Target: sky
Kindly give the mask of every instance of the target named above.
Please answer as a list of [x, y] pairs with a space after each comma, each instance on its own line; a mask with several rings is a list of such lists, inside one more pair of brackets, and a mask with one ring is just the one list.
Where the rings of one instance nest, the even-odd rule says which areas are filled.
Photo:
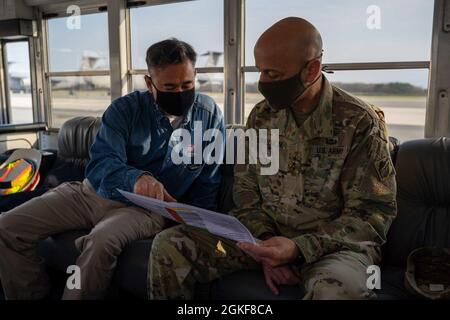
[[[331, 63], [389, 61], [417, 61], [430, 60], [433, 7], [433, 0], [253, 0], [247, 0], [246, 9], [245, 44], [245, 65], [254, 65], [253, 46], [260, 34], [271, 25], [280, 19], [289, 16], [299, 16], [305, 18], [315, 25], [322, 34], [324, 45], [324, 63]], [[169, 37], [176, 37], [190, 43], [200, 55], [208, 51], [223, 51], [223, 0], [197, 0], [188, 2], [131, 9], [132, 49], [132, 60], [133, 68], [145, 68], [145, 51], [150, 44]], [[71, 30], [67, 28], [67, 18], [58, 18], [49, 20], [49, 41], [50, 71], [79, 70], [83, 56], [95, 55], [101, 58], [97, 67], [109, 66], [108, 53], [107, 13], [100, 13], [81, 16], [80, 30]], [[333, 81], [360, 82], [408, 82], [426, 88], [428, 79], [428, 70], [396, 70], [394, 71], [341, 71], [329, 76]], [[8, 48], [9, 60], [16, 62], [11, 67], [11, 72], [24, 73], [28, 67], [23, 63], [27, 58], [27, 51], [17, 46]], [[374, 5], [379, 9], [379, 29], [369, 29], [366, 22], [373, 17], [372, 12], [368, 13], [368, 8]], [[247, 73], [246, 77], [247, 81], [257, 81], [258, 73]], [[200, 57], [198, 67], [204, 65], [206, 57]]]

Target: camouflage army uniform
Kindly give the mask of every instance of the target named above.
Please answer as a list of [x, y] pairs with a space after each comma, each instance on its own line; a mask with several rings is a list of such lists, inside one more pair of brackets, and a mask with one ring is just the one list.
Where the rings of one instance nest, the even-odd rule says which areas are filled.
[[[366, 267], [380, 262], [380, 245], [386, 241], [386, 234], [396, 213], [396, 196], [395, 171], [389, 154], [386, 128], [382, 112], [353, 96], [333, 86], [324, 78], [324, 87], [318, 107], [311, 113], [301, 126], [297, 126], [292, 112], [288, 109], [274, 112], [264, 100], [252, 110], [247, 123], [247, 128], [264, 129], [278, 128], [280, 132], [280, 167], [277, 174], [269, 176], [260, 175], [260, 165], [235, 165], [234, 199], [237, 207], [231, 212], [246, 225], [255, 237], [270, 233], [290, 238], [297, 244], [304, 262], [298, 269], [306, 294], [305, 299], [349, 299], [368, 298], [373, 295], [366, 287]], [[185, 226], [178, 226], [160, 233], [155, 239], [150, 259], [149, 298], [192, 298], [195, 282], [207, 282], [237, 270], [261, 268], [258, 264], [237, 248], [234, 243]]]

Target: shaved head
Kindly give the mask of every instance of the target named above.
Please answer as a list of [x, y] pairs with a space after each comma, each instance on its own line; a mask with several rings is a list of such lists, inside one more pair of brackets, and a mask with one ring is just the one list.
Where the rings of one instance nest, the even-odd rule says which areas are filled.
[[285, 54], [292, 54], [298, 57], [300, 56], [306, 60], [309, 60], [319, 56], [322, 50], [322, 41], [321, 36], [317, 29], [310, 23], [304, 19], [296, 17], [289, 17], [279, 21], [273, 25], [262, 34], [255, 45], [255, 51], [261, 48], [265, 49], [277, 47], [290, 50]]
[[313, 59], [321, 56], [322, 50], [322, 39], [320, 34], [316, 28], [310, 23], [304, 19], [296, 17], [288, 17], [277, 22], [264, 32], [257, 41], [254, 50], [255, 59], [256, 65], [261, 72], [265, 70], [275, 70], [282, 74], [281, 79], [286, 75], [292, 75], [299, 71], [305, 63]]

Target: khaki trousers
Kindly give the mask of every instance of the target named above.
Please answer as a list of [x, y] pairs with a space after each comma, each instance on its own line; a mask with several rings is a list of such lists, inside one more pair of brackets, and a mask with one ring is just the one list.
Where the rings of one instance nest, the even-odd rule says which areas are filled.
[[0, 215], [0, 276], [6, 299], [37, 299], [44, 298], [49, 292], [50, 288], [43, 261], [38, 255], [37, 250], [38, 242], [52, 235], [69, 230], [82, 229], [92, 229], [88, 235], [78, 238], [74, 243], [81, 253], [75, 264], [80, 268], [81, 289], [75, 289], [65, 288], [63, 299], [97, 299], [102, 298], [107, 290], [115, 268], [118, 256], [126, 245], [133, 241], [150, 237], [161, 231], [164, 226], [164, 219], [160, 216], [149, 212], [141, 208], [100, 197], [92, 187], [87, 179], [82, 182], [67, 182], [11, 210]]

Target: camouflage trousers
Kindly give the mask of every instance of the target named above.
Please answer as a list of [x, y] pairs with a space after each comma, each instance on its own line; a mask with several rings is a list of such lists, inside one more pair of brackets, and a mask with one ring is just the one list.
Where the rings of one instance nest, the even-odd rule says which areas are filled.
[[[155, 237], [150, 255], [148, 281], [148, 298], [153, 299], [193, 299], [195, 283], [207, 283], [226, 275], [241, 270], [256, 270], [261, 269], [261, 265], [238, 248], [233, 241], [215, 236], [205, 231], [184, 225], [180, 225], [163, 231]], [[367, 278], [366, 271], [368, 266], [373, 264], [373, 259], [364, 254], [348, 251], [342, 251], [322, 257], [316, 263], [306, 264], [299, 267], [300, 283], [306, 293], [303, 299], [368, 299], [377, 296], [367, 288], [366, 282]]]

